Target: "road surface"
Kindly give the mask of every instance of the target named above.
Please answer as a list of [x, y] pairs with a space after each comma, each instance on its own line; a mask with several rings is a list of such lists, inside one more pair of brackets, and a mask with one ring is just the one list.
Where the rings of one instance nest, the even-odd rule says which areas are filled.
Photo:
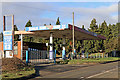
[[51, 66], [43, 67], [43, 69], [40, 68], [40, 66], [35, 67], [40, 70], [39, 74], [41, 75], [37, 77], [34, 79], [45, 78], [67, 78], [65, 79], [70, 78], [75, 78], [79, 79], [84, 78], [82, 79], [86, 78], [84, 79], [97, 78], [109, 78], [114, 80], [114, 78], [118, 78], [118, 62], [112, 62], [114, 63], [100, 64], [90, 66], [82, 65], [55, 65]]

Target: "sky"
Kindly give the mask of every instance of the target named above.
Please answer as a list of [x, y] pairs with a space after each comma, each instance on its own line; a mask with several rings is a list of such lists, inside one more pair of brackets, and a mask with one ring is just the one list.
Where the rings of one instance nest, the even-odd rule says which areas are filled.
[[[59, 16], [61, 24], [72, 24], [73, 19], [72, 18], [72, 12], [74, 12], [74, 19], [75, 25], [81, 28], [83, 24], [87, 30], [88, 29], [91, 21], [94, 17], [97, 21], [98, 26], [100, 24], [105, 20], [108, 24], [114, 24], [118, 22], [118, 2], [16, 2], [12, 1], [14, 2], [4, 2], [0, 3], [1, 7], [2, 5], [2, 10], [0, 7], [0, 12], [1, 10], [2, 14], [0, 14], [0, 32], [2, 32], [2, 16], [5, 15], [14, 14], [15, 20], [15, 26], [16, 24], [19, 30], [24, 30], [25, 26], [29, 19], [30, 20], [31, 20], [33, 26], [43, 26], [45, 24], [49, 25], [50, 23], [54, 26]], [[6, 25], [8, 28], [6, 29], [10, 30], [11, 29], [11, 25], [12, 21], [11, 22], [11, 17], [7, 17], [6, 20]]]

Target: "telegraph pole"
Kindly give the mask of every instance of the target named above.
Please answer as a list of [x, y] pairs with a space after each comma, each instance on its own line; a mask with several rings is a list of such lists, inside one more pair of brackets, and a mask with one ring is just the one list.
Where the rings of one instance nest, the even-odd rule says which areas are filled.
[[74, 11], [73, 13], [73, 56], [74, 54]]

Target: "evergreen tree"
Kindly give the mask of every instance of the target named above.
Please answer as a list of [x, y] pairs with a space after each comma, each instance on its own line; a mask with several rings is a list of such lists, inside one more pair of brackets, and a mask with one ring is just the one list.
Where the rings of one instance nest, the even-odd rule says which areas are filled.
[[[14, 39], [15, 41], [19, 41], [19, 35], [14, 35]], [[16, 25], [14, 25], [14, 31], [19, 31]]]
[[60, 25], [60, 21], [58, 16], [56, 23], [56, 25]]
[[84, 29], [85, 31], [84, 25], [82, 25], [82, 29]]
[[60, 54], [62, 53], [62, 47], [60, 47], [60, 44], [64, 43], [63, 42], [61, 38], [55, 38], [53, 39], [54, 43], [53, 41], [54, 47], [55, 50], [56, 48], [57, 53]]
[[29, 20], [25, 26], [26, 27], [32, 27], [32, 24], [30, 20]]
[[[84, 49], [87, 49], [84, 51], [87, 51], [91, 53], [93, 52], [97, 52], [99, 48], [98, 44], [100, 44], [95, 40], [86, 40], [85, 46], [86, 44], [87, 46], [86, 45]], [[90, 28], [88, 30], [91, 32], [95, 32], [93, 33], [98, 32], [98, 27], [97, 22], [95, 18], [93, 18], [92, 22], [91, 20]], [[96, 47], [96, 45], [97, 45], [97, 46]]]
[[46, 24], [43, 25], [46, 26]]
[[[33, 38], [28, 36], [25, 36], [23, 40], [23, 41], [28, 42], [32, 42], [33, 40]], [[32, 24], [30, 20], [26, 23], [25, 27], [32, 27]]]
[[98, 29], [98, 25], [96, 24], [97, 22], [95, 18], [93, 18], [93, 20], [91, 22], [89, 31], [94, 32]]
[[[105, 40], [99, 40], [99, 47], [100, 45], [99, 50], [104, 50], [104, 46], [103, 41]], [[98, 34], [100, 35], [104, 34], [102, 33], [102, 29], [100, 24], [99, 23]], [[105, 35], [103, 35], [103, 36], [104, 36]]]

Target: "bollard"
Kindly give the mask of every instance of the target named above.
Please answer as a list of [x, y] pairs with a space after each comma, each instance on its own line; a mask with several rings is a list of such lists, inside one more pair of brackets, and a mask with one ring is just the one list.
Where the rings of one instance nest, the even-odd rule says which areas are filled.
[[73, 54], [71, 52], [71, 59], [73, 59]]
[[55, 48], [54, 60], [54, 64], [56, 64], [56, 50]]
[[114, 57], [116, 57], [116, 51], [114, 51]]
[[88, 58], [88, 52], [87, 54], [87, 60]]
[[100, 57], [100, 52], [99, 54], [99, 59]]
[[92, 56], [95, 58], [95, 55]]
[[89, 56], [92, 58], [92, 55]]
[[102, 59], [103, 57], [103, 52], [102, 54]]
[[28, 65], [29, 60], [28, 59], [28, 50], [26, 50], [26, 64]]
[[96, 59], [97, 57], [97, 52], [96, 54]]

